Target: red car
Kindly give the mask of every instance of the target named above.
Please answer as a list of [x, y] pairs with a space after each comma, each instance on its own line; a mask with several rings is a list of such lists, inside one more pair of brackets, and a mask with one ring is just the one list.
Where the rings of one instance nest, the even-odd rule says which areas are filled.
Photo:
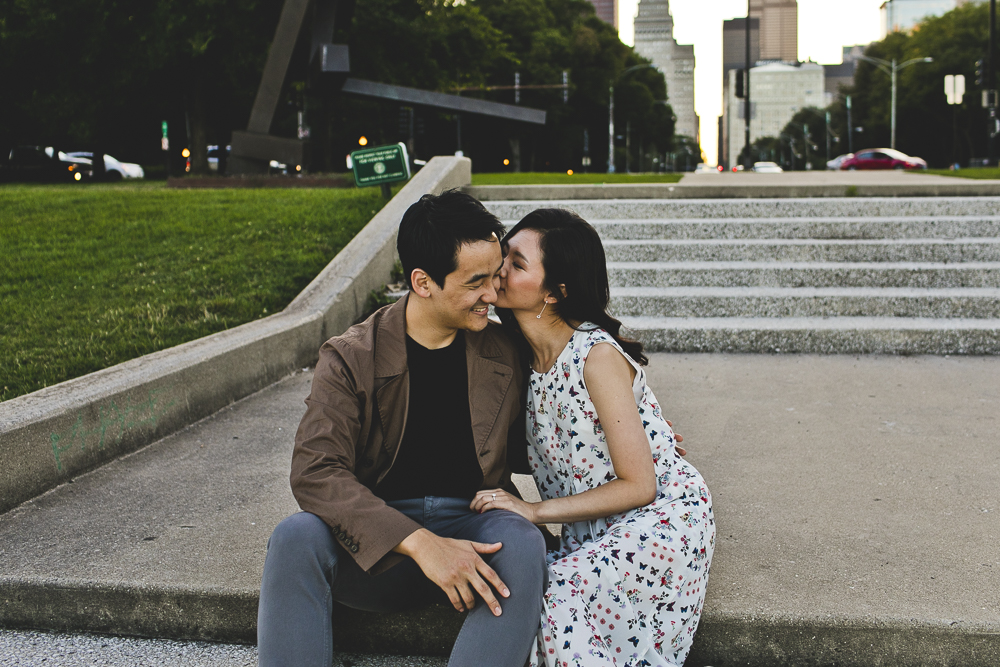
[[917, 157], [911, 157], [896, 150], [885, 148], [878, 149], [866, 149], [858, 152], [852, 157], [845, 159], [840, 166], [841, 170], [914, 169], [927, 169], [926, 161]]

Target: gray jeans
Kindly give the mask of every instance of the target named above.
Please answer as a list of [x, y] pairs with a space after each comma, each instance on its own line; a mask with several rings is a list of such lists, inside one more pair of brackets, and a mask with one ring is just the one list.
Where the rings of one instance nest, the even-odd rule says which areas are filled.
[[[390, 612], [448, 600], [442, 591], [427, 578], [411, 558], [374, 577], [365, 573], [339, 545], [324, 522], [313, 514], [302, 512], [286, 518], [275, 528], [269, 541], [262, 582], [258, 618], [259, 666], [331, 667], [333, 639], [332, 609], [334, 601], [359, 610]], [[449, 659], [449, 667], [524, 667], [539, 627], [543, 596], [547, 583], [544, 539], [538, 528], [514, 513], [501, 510], [478, 514], [470, 511], [468, 499], [431, 497], [387, 503], [439, 536], [486, 543], [503, 542], [501, 550], [482, 557], [495, 570], [511, 592], [510, 598], [497, 597], [504, 613], [495, 618], [481, 599], [468, 614]]]

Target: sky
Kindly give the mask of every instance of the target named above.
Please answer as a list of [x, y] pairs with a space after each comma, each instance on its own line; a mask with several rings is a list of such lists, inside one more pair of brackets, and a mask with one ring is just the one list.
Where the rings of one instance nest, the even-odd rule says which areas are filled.
[[[696, 61], [695, 80], [695, 108], [701, 120], [701, 144], [710, 164], [715, 164], [717, 155], [717, 119], [722, 110], [722, 21], [747, 15], [747, 0], [671, 0], [670, 6], [674, 21], [674, 37], [680, 44], [694, 44]], [[799, 12], [798, 47], [799, 60], [813, 60], [827, 65], [842, 62], [842, 46], [869, 43], [879, 39], [881, 22], [879, 9], [884, 0], [839, 0], [835, 3], [825, 0], [798, 0]], [[633, 45], [633, 22], [639, 0], [619, 0], [619, 34], [624, 43]]]

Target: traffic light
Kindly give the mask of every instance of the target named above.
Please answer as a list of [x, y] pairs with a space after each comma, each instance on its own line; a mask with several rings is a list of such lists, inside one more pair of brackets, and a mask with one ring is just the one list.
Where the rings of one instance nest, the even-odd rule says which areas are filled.
[[742, 69], [738, 69], [736, 73], [735, 92], [736, 99], [745, 99], [745, 74], [746, 70]]
[[976, 61], [975, 78], [976, 86], [983, 86], [985, 81], [984, 66], [984, 60], [980, 59]]

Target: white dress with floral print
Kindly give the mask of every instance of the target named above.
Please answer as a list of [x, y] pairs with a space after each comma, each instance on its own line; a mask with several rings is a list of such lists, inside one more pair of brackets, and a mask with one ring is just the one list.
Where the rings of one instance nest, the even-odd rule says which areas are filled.
[[[657, 480], [657, 497], [652, 504], [601, 520], [564, 524], [560, 550], [548, 553], [549, 580], [537, 643], [529, 664], [551, 667], [643, 666], [662, 667], [682, 665], [689, 651], [702, 609], [715, 536], [711, 497], [701, 474], [675, 451], [673, 433], [647, 384], [642, 368], [625, 355], [637, 370], [633, 391], [651, 448]], [[533, 474], [543, 499], [563, 497], [589, 490], [615, 478], [606, 440], [584, 381], [584, 364], [593, 345], [606, 342], [622, 349], [606, 331], [586, 323], [575, 333], [549, 372], [530, 374], [527, 429]]]

